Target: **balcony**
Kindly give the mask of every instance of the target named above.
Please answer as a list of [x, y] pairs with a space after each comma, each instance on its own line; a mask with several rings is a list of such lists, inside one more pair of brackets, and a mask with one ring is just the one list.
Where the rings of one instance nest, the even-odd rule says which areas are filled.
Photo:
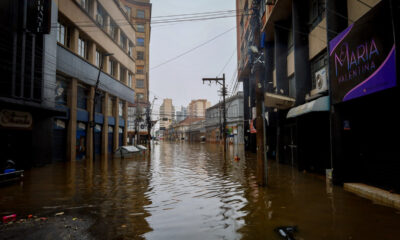
[[[83, 82], [91, 86], [95, 86], [97, 79], [99, 69], [93, 65], [89, 63], [77, 55], [59, 45], [57, 47], [57, 70], [73, 78], [79, 79], [79, 81]], [[129, 103], [134, 103], [135, 92], [127, 86], [121, 82], [113, 78], [107, 74], [103, 73], [100, 77], [100, 83], [99, 88], [103, 91], [107, 92], [115, 96], [118, 96], [121, 100], [125, 100]]]

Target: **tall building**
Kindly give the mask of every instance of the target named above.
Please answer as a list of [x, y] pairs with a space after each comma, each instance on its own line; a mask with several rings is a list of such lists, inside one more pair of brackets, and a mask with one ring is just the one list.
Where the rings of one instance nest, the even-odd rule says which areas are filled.
[[136, 95], [136, 103], [129, 105], [128, 110], [129, 126], [128, 137], [132, 143], [134, 136], [140, 142], [145, 142], [148, 138], [148, 129], [145, 115], [146, 109], [149, 105], [149, 56], [151, 29], [151, 24], [150, 26], [151, 19], [152, 5], [149, 0], [121, 0], [126, 14], [136, 29], [134, 50], [136, 57], [136, 71], [134, 76], [133, 85]]
[[206, 113], [206, 109], [210, 107], [211, 105], [211, 103], [205, 99], [200, 99], [196, 100], [192, 100], [188, 106], [188, 115], [193, 118], [205, 118]]
[[160, 130], [163, 131], [167, 129], [175, 120], [175, 108], [172, 104], [172, 99], [164, 99], [159, 111], [160, 119]]
[[[93, 160], [93, 152], [106, 158], [119, 146], [126, 143], [127, 129], [127, 105], [134, 102], [134, 90], [132, 86], [132, 77], [136, 69], [135, 57], [132, 52], [136, 31], [118, 1], [98, 0], [61, 0], [57, 1], [32, 1], [32, 9], [43, 9], [34, 4], [44, 3], [49, 15], [48, 22], [42, 26], [51, 26], [49, 33], [35, 36], [23, 30], [14, 35], [9, 33], [9, 44], [25, 51], [9, 52], [14, 59], [33, 59], [30, 54], [34, 52], [38, 58], [33, 62], [27, 61], [25, 65], [15, 63], [16, 68], [10, 68], [10, 76], [17, 74], [17, 78], [9, 78], [11, 88], [9, 93], [10, 99], [15, 98], [26, 106], [32, 106], [23, 110], [19, 107], [14, 111], [10, 104], [4, 105], [5, 113], [30, 119], [21, 128], [27, 127], [24, 136], [13, 135], [18, 139], [19, 145], [27, 146], [32, 152], [26, 150], [26, 154], [36, 152], [40, 159], [40, 164], [55, 161], [72, 161], [85, 158]], [[22, 24], [29, 26], [41, 18], [41, 13], [30, 15], [38, 17]], [[19, 1], [10, 1], [22, 13], [23, 4]], [[99, 79], [98, 92], [94, 93], [97, 79]], [[20, 142], [33, 140], [32, 144]], [[13, 15], [19, 19], [24, 19], [23, 16]], [[93, 104], [96, 117], [93, 119]], [[94, 126], [94, 143], [93, 140], [93, 130]], [[31, 103], [27, 105], [28, 98]], [[96, 96], [96, 102], [92, 101]], [[37, 30], [42, 31], [40, 26]], [[35, 45], [35, 49], [30, 48]]]
[[239, 81], [243, 82], [245, 131], [246, 149], [256, 150], [254, 122], [256, 115], [256, 87], [262, 87], [265, 110], [266, 141], [269, 157], [303, 170], [324, 174], [326, 169], [333, 170], [333, 180], [338, 183], [349, 182], [361, 182], [388, 189], [400, 190], [399, 172], [400, 166], [395, 159], [399, 158], [398, 144], [399, 119], [394, 112], [395, 105], [387, 104], [396, 102], [399, 95], [399, 30], [400, 2], [391, 0], [347, 0], [343, 1], [329, 0], [281, 0], [277, 1], [257, 0], [237, 0], [238, 75]]
[[176, 111], [176, 122], [178, 122], [178, 123], [182, 121], [188, 116], [187, 109], [186, 107], [181, 106], [180, 110], [178, 111]]
[[149, 58], [151, 30], [151, 24], [150, 26], [152, 10], [152, 5], [149, 0], [121, 0], [124, 6], [126, 13], [134, 26], [136, 30], [135, 40], [136, 44], [135, 46], [136, 58], [136, 68], [134, 84], [134, 89], [140, 102], [149, 103]]

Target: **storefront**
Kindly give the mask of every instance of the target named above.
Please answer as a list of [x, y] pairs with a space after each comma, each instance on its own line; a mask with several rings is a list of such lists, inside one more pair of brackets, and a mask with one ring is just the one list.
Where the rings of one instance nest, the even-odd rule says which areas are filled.
[[77, 124], [76, 137], [76, 160], [81, 160], [85, 158], [86, 156], [86, 130], [87, 126], [86, 123], [82, 122], [78, 122]]
[[396, 47], [394, 42], [391, 10], [388, 2], [382, 1], [357, 21], [341, 33], [329, 43], [330, 51], [330, 73], [332, 108], [333, 156], [334, 180], [341, 182], [361, 182], [391, 190], [400, 191], [400, 164], [398, 160], [400, 153], [399, 148], [400, 142], [398, 137], [399, 127], [399, 118], [397, 102], [399, 96], [396, 67]]
[[66, 161], [66, 157], [67, 137], [67, 123], [65, 119], [55, 119], [54, 121], [53, 134], [53, 151], [52, 153], [54, 162], [64, 162]]
[[101, 152], [102, 140], [102, 125], [98, 124], [95, 125], [94, 138], [94, 144], [95, 152], [96, 156], [101, 155], [102, 151]]
[[114, 141], [113, 142], [114, 136], [113, 138], [114, 132], [114, 127], [112, 126], [108, 126], [108, 153], [111, 154], [113, 153], [113, 149]]
[[[6, 165], [7, 160], [12, 160], [16, 165], [17, 169], [24, 169], [28, 168], [32, 166], [32, 159], [33, 151], [32, 147], [33, 133], [32, 129], [33, 125], [33, 115], [29, 112], [12, 110], [10, 109], [2, 109], [0, 112], [0, 152], [1, 150], [0, 159], [0, 169]], [[23, 151], [20, 150], [23, 145]]]

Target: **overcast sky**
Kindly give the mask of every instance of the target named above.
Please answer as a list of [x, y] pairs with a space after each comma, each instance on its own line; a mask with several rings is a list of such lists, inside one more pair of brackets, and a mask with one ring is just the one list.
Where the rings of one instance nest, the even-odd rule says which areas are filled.
[[[171, 98], [176, 109], [182, 105], [186, 107], [192, 99], [208, 99], [213, 104], [217, 103], [220, 98], [217, 91], [219, 88], [214, 83], [211, 87], [207, 84], [202, 85], [202, 77], [216, 77], [220, 72], [233, 54], [232, 58], [224, 71], [226, 74], [226, 80], [228, 85], [236, 72], [237, 61], [236, 52], [236, 28], [213, 41], [176, 60], [154, 69], [151, 69], [158, 65], [193, 48], [236, 26], [236, 20], [234, 16], [229, 18], [192, 22], [162, 24], [152, 24], [150, 47], [150, 102], [155, 94], [158, 98], [155, 103], [154, 110], [156, 113], [164, 98]], [[152, 4], [152, 21], [158, 20], [157, 16], [197, 13], [202, 12], [230, 10], [235, 10], [235, 0], [199, 0], [195, 1], [185, 0], [151, 0]]]

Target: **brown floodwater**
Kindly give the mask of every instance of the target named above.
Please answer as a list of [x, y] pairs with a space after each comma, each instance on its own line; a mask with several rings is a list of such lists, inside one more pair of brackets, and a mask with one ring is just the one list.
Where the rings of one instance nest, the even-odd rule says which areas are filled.
[[[327, 185], [323, 177], [297, 171], [289, 166], [269, 161], [269, 183], [267, 188], [259, 188], [256, 183], [255, 172], [255, 154], [245, 154], [241, 148], [230, 147], [227, 159], [222, 158], [222, 149], [220, 145], [204, 144], [172, 143], [163, 142], [154, 146], [148, 155], [140, 155], [127, 159], [113, 159], [106, 162], [96, 161], [92, 163], [83, 161], [72, 163], [57, 163], [26, 171], [23, 183], [0, 188], [0, 216], [11, 213], [44, 215], [64, 211], [68, 214], [90, 219], [94, 222], [88, 230], [93, 237], [99, 239], [262, 239], [281, 239], [274, 230], [278, 226], [296, 225], [299, 229], [295, 239], [400, 239], [400, 212], [395, 209], [382, 206], [344, 191], [342, 187]], [[239, 162], [232, 159], [237, 153], [240, 157]]]

